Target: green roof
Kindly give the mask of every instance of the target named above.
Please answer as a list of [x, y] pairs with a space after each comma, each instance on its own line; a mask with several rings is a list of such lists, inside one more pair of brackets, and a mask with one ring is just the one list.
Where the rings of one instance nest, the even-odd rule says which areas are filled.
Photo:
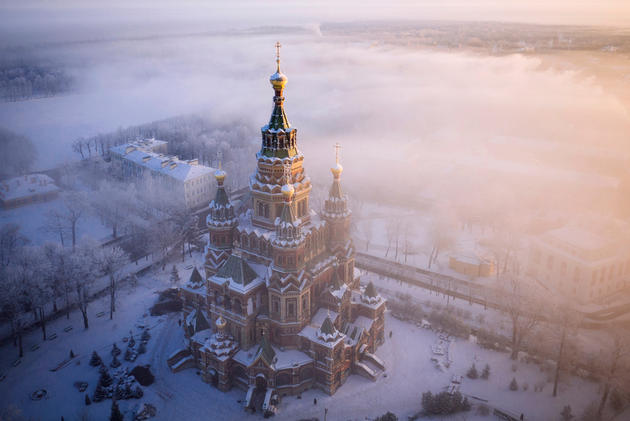
[[332, 335], [334, 335], [336, 329], [335, 328], [329, 316], [328, 315], [322, 324], [320, 329], [323, 334]]
[[257, 274], [245, 260], [241, 256], [237, 256], [233, 252], [220, 268], [215, 276], [221, 278], [229, 278], [233, 281], [244, 286], [247, 285], [257, 278]]
[[331, 285], [333, 289], [333, 290], [337, 290], [341, 288], [343, 283], [340, 278], [338, 274], [338, 269], [337, 267], [333, 267], [333, 272], [331, 278]]
[[368, 297], [376, 297], [377, 295], [377, 293], [374, 286], [372, 282], [370, 281], [367, 286], [365, 290], [365, 295]]
[[285, 130], [291, 127], [287, 117], [285, 113], [284, 108], [281, 101], [275, 103], [274, 108], [271, 115], [270, 120], [268, 124], [268, 128], [276, 130], [281, 129]]
[[189, 279], [189, 283], [194, 285], [197, 284], [201, 284], [203, 283], [203, 279], [196, 267], [193, 270]]
[[217, 189], [214, 201], [217, 205], [223, 206], [227, 206], [229, 203], [229, 199], [224, 187], [221, 184]]
[[257, 350], [257, 359], [259, 356], [269, 365], [273, 365], [276, 354], [269, 342], [267, 340], [265, 335], [263, 335], [260, 342], [259, 346]]

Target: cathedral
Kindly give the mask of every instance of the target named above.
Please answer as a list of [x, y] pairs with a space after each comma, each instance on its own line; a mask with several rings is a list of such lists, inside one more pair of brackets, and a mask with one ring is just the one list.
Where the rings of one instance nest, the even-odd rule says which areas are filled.
[[351, 213], [341, 185], [342, 168], [338, 149], [328, 196], [319, 214], [309, 208], [309, 196], [313, 185], [304, 168], [304, 157], [298, 148], [297, 129], [290, 124], [284, 109], [284, 89], [288, 78], [280, 71], [279, 44], [277, 44], [276, 72], [269, 78], [274, 91], [272, 112], [268, 123], [261, 128], [261, 149], [256, 155], [257, 167], [249, 182], [250, 201], [245, 212], [237, 213], [224, 187], [226, 173], [220, 169], [215, 172], [217, 191], [207, 218], [209, 235], [205, 253], [205, 279], [195, 268], [189, 282], [179, 290], [184, 306], [184, 331], [187, 347], [173, 354], [168, 362], [173, 371], [195, 366], [204, 381], [224, 391], [236, 386], [246, 391], [245, 408], [270, 412], [282, 396], [300, 393], [306, 389], [315, 387], [333, 395], [352, 372], [375, 380], [384, 369], [384, 363], [373, 352], [384, 341], [384, 320], [385, 302], [371, 283], [361, 288], [359, 271], [354, 266], [355, 249], [349, 233]]

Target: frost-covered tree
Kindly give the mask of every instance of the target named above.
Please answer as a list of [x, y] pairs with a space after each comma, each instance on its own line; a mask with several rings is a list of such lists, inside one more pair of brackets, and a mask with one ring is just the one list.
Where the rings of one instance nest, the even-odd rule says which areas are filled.
[[63, 205], [62, 215], [71, 234], [73, 250], [76, 246], [77, 242], [77, 229], [79, 220], [82, 218], [85, 212], [87, 202], [85, 194], [73, 191], [65, 194], [62, 201]]
[[108, 277], [109, 281], [110, 305], [110, 320], [113, 319], [113, 315], [116, 310], [116, 298], [118, 282], [121, 275], [121, 270], [124, 264], [128, 262], [128, 258], [125, 252], [119, 247], [105, 247], [97, 250], [94, 255], [95, 263], [98, 271]]
[[467, 377], [471, 379], [477, 379], [479, 376], [478, 372], [474, 363], [473, 363], [467, 373]]
[[612, 341], [608, 356], [602, 359], [603, 383], [603, 393], [598, 407], [597, 414], [602, 417], [611, 389], [618, 386], [623, 386], [623, 380], [630, 376], [630, 333], [627, 329], [619, 328], [610, 328], [608, 331]]
[[515, 378], [513, 378], [510, 383], [509, 386], [509, 390], [513, 391], [517, 391], [519, 388], [518, 384]]
[[520, 281], [514, 277], [510, 277], [500, 282], [496, 292], [498, 294], [497, 301], [503, 304], [502, 308], [509, 318], [511, 322], [512, 331], [511, 334], [511, 359], [516, 360], [523, 344], [523, 342], [532, 332], [542, 319], [543, 315], [543, 301], [527, 295], [521, 287]]
[[486, 364], [481, 374], [481, 378], [486, 380], [489, 379], [490, 373], [490, 368], [489, 364]]
[[22, 247], [28, 243], [28, 239], [21, 234], [19, 225], [14, 223], [6, 223], [0, 227], [0, 266], [6, 266], [10, 264], [13, 257], [18, 251]]
[[170, 278], [170, 282], [175, 285], [179, 284], [180, 280], [180, 277], [178, 273], [177, 269], [175, 265], [173, 265], [172, 268]]
[[29, 171], [37, 156], [37, 152], [31, 140], [26, 137], [10, 131], [0, 126], [0, 179], [21, 175]]

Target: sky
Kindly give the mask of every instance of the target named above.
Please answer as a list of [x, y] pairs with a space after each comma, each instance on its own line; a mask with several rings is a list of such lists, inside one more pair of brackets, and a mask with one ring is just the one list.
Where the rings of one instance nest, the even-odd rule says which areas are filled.
[[[289, 118], [299, 131], [299, 146], [309, 158], [306, 169], [315, 179], [326, 180], [335, 141], [343, 144], [344, 179], [350, 188], [405, 197], [411, 189], [418, 196], [447, 198], [471, 204], [495, 200], [514, 209], [535, 209], [541, 201], [552, 207], [570, 208], [600, 206], [610, 210], [612, 205], [599, 197], [597, 192], [617, 189], [619, 172], [630, 155], [630, 67], [625, 56], [586, 53], [547, 55], [524, 54], [492, 55], [469, 51], [439, 51], [375, 43], [370, 40], [330, 36], [318, 30], [320, 22], [401, 17], [525, 20], [575, 24], [581, 19], [595, 25], [626, 18], [629, 5], [612, 1], [559, 1], [445, 1], [395, 2], [393, 7], [376, 7], [377, 2], [343, 3], [314, 9], [305, 1], [282, 7], [278, 2], [238, 2], [219, 8], [216, 3], [158, 1], [155, 8], [142, 8], [149, 3], [115, 2], [106, 12], [99, 4], [87, 2], [27, 2], [6, 6], [12, 9], [0, 19], [0, 44], [19, 57], [34, 57], [45, 62], [61, 63], [76, 79], [76, 91], [67, 96], [0, 104], [0, 125], [32, 138], [40, 150], [39, 169], [75, 158], [69, 145], [75, 139], [187, 113], [195, 113], [224, 121], [244, 121], [257, 128], [268, 120], [272, 93], [267, 80], [273, 70], [274, 42], [282, 41], [283, 69], [289, 78], [286, 107]], [[275, 26], [261, 32], [248, 32], [252, 27]], [[251, 142], [259, 141], [254, 131]]]
[[306, 1], [220, 1], [186, 0], [125, 1], [117, 0], [105, 2], [100, 1], [58, 0], [2, 0], [2, 8], [19, 10], [22, 15], [26, 12], [35, 22], [45, 18], [49, 20], [87, 20], [96, 22], [116, 16], [132, 21], [148, 19], [219, 20], [228, 20], [251, 24], [258, 21], [262, 24], [319, 21], [330, 21], [408, 19], [502, 21], [555, 24], [605, 25], [630, 26], [630, 2], [623, 0], [394, 0], [385, 2], [381, 0], [346, 1], [342, 0]]

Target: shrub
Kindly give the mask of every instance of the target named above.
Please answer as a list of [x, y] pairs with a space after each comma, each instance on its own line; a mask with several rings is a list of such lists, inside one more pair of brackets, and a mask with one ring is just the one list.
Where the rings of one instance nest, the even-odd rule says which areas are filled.
[[101, 358], [96, 351], [93, 351], [89, 364], [94, 367], [100, 366], [102, 364], [102, 360]]
[[431, 415], [446, 415], [470, 410], [471, 406], [466, 397], [465, 399], [459, 391], [451, 394], [445, 391], [434, 395], [429, 391], [422, 394], [422, 405], [425, 413]]
[[563, 410], [560, 415], [561, 415], [561, 417], [562, 421], [571, 421], [574, 417], [573, 413], [572, 415], [572, 410], [570, 405], [568, 405], [564, 407]]
[[480, 404], [477, 409], [477, 413], [478, 415], [487, 416], [490, 414], [490, 408], [485, 404]]
[[614, 389], [610, 397], [610, 406], [614, 413], [618, 414], [622, 412], [625, 406], [625, 400], [621, 393], [616, 389]]
[[471, 367], [468, 371], [467, 373], [467, 377], [471, 379], [476, 379], [479, 377], [478, 372], [474, 363], [473, 363]]
[[144, 366], [139, 365], [135, 367], [130, 373], [136, 380], [140, 385], [145, 386], [149, 386], [154, 382], [155, 378], [150, 369], [148, 365]]
[[517, 382], [515, 378], [513, 378], [509, 385], [509, 389], [512, 391], [517, 391], [519, 387]]
[[388, 411], [387, 413], [381, 416], [377, 417], [374, 421], [398, 421], [398, 417], [394, 414], [393, 413]]
[[490, 373], [490, 367], [487, 363], [484, 367], [483, 372], [482, 370], [481, 378], [486, 380], [489, 379]]

